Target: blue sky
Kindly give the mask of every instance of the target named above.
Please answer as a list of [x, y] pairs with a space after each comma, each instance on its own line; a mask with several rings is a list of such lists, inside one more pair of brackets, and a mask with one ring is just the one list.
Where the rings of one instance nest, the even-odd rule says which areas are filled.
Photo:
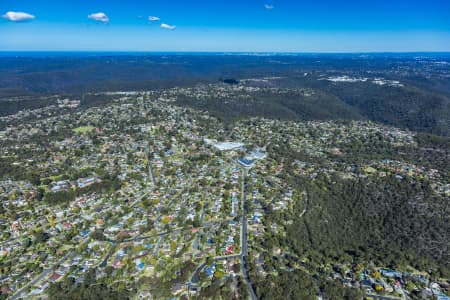
[[[199, 0], [195, 1], [181, 0], [70, 0], [0, 0], [0, 15], [5, 16], [0, 19], [0, 50], [17, 50], [40, 51], [56, 50], [117, 51], [215, 51], [338, 52], [435, 51], [450, 51], [450, 0], [431, 0], [425, 1], [407, 0], [345, 0], [337, 1], [325, 0], [303, 1], [274, 0], [270, 1], [243, 0], [239, 1]], [[20, 22], [8, 20], [14, 17], [7, 12], [24, 12], [35, 18]], [[87, 18], [92, 13], [104, 13], [103, 22]], [[149, 22], [148, 16], [160, 17], [161, 21]], [[173, 30], [160, 27], [164, 24], [177, 27]]]

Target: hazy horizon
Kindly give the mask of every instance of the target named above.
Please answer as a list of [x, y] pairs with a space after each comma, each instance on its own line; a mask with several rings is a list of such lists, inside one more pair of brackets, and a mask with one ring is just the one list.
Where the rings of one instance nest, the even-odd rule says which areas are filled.
[[238, 1], [218, 2], [199, 1], [192, 3], [175, 0], [170, 3], [159, 1], [149, 3], [133, 0], [124, 3], [116, 0], [105, 3], [98, 0], [68, 3], [52, 0], [19, 2], [7, 0], [0, 4], [0, 30], [2, 34], [0, 41], [0, 51], [48, 51], [145, 52], [311, 52], [341, 53], [384, 52], [446, 52], [450, 50], [450, 3], [437, 0], [423, 1], [382, 1], [362, 3], [354, 0], [343, 2], [328, 0], [312, 3], [301, 3], [294, 1], [250, 1], [243, 3]]

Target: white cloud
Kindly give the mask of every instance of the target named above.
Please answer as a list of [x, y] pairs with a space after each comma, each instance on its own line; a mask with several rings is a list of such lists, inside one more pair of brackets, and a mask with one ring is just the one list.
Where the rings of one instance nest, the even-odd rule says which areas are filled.
[[35, 19], [35, 16], [24, 12], [20, 12], [8, 11], [2, 16], [3, 18], [13, 22], [16, 22], [27, 21]]
[[109, 18], [106, 14], [102, 12], [97, 12], [99, 13], [93, 13], [88, 15], [88, 18], [96, 21], [104, 23], [108, 23], [109, 22]]
[[160, 21], [160, 18], [156, 16], [150, 16], [149, 15], [148, 20], [152, 22], [159, 21]]
[[162, 23], [160, 26], [161, 28], [166, 29], [172, 30], [176, 29], [176, 26], [172, 25], [167, 25], [169, 24]]
[[275, 7], [274, 6], [270, 4], [266, 4], [265, 3], [264, 8], [268, 10], [271, 10]]

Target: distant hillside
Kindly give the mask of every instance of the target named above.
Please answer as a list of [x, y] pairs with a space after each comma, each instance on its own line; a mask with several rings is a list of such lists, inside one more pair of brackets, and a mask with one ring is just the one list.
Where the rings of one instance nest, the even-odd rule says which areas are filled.
[[407, 128], [414, 131], [426, 132], [441, 135], [450, 135], [450, 99], [446, 96], [409, 86], [398, 88], [379, 86], [369, 83], [352, 84], [329, 86], [324, 89], [335, 95], [344, 102], [358, 110], [364, 116], [369, 119], [379, 122], [400, 127]]
[[[224, 119], [252, 116], [287, 119], [368, 119], [416, 131], [450, 136], [450, 63], [447, 55], [421, 55], [419, 61], [413, 54], [357, 55], [321, 55], [317, 54], [282, 56], [220, 55], [156, 55], [104, 55], [0, 57], [0, 100], [10, 101], [12, 97], [23, 95], [45, 95], [59, 93], [71, 93], [78, 97], [83, 93], [90, 92], [128, 90], [145, 90], [194, 85], [201, 83], [221, 83], [224, 77], [231, 86], [241, 85], [244, 79], [275, 76], [281, 79], [269, 82], [272, 88], [307, 88], [315, 90], [315, 94], [310, 96], [267, 93], [255, 96], [252, 103], [233, 100], [224, 102], [220, 97], [199, 102], [189, 98], [179, 99], [179, 104], [188, 105], [207, 110]], [[396, 88], [376, 85], [370, 82], [336, 83], [325, 80], [328, 75], [343, 75], [373, 78], [382, 77], [401, 81], [405, 87]], [[0, 115], [10, 114], [23, 108], [41, 106], [48, 102], [41, 100], [37, 104], [17, 98], [21, 103], [7, 102], [9, 106], [0, 108]], [[254, 82], [255, 86], [265, 85]]]

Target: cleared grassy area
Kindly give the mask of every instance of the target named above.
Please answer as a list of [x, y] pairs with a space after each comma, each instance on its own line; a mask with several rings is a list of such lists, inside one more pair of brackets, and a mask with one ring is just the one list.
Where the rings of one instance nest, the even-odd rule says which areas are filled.
[[90, 126], [83, 126], [73, 129], [73, 132], [82, 134], [85, 133], [91, 132], [91, 131], [95, 129], [95, 128], [96, 127], [88, 125]]

